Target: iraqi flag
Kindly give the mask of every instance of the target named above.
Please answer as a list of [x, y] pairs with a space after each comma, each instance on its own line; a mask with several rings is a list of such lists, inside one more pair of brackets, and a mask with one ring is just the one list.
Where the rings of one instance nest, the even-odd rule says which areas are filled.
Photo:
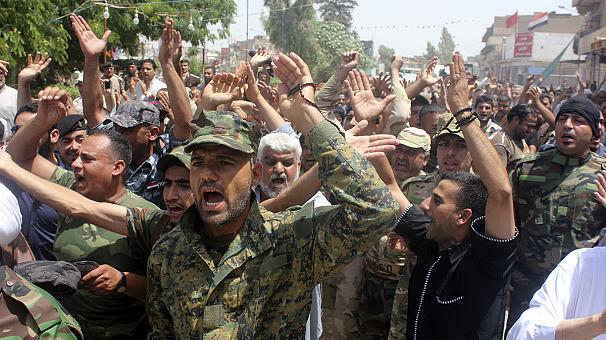
[[540, 26], [547, 24], [549, 16], [547, 11], [542, 13], [539, 13], [534, 15], [531, 19], [528, 25], [528, 29], [529, 31], [534, 29]]

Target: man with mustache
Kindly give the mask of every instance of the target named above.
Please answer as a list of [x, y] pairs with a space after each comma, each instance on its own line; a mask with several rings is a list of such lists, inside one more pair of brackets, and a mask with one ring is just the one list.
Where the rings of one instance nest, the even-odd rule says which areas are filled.
[[397, 137], [399, 144], [396, 148], [389, 156], [392, 169], [399, 185], [410, 178], [426, 174], [422, 170], [428, 161], [431, 144], [430, 136], [422, 129], [412, 127], [408, 127], [401, 131]]
[[59, 163], [59, 166], [67, 170], [71, 170], [71, 165], [77, 158], [82, 143], [87, 136], [86, 125], [85, 119], [80, 115], [68, 115], [60, 120], [53, 129], [50, 134], [50, 142], [54, 145], [56, 157]]
[[262, 202], [267, 199], [276, 197], [299, 177], [300, 159], [302, 150], [299, 141], [294, 137], [288, 134], [280, 132], [274, 132], [261, 137], [257, 154], [257, 160], [255, 167], [259, 174], [258, 185], [255, 189], [258, 202]]
[[550, 273], [565, 256], [576, 249], [593, 246], [606, 222], [606, 210], [593, 195], [597, 188], [594, 182], [600, 170], [606, 169], [606, 160], [590, 152], [593, 140], [599, 136], [600, 108], [584, 96], [576, 96], [569, 99], [562, 105], [556, 118], [555, 133], [556, 144], [554, 148], [529, 157], [519, 162], [514, 169], [511, 176], [516, 217], [516, 223], [520, 230], [520, 241], [515, 270], [512, 275], [513, 291], [510, 310], [509, 325], [513, 325], [523, 311], [528, 308], [529, 301]]
[[525, 140], [531, 133], [535, 131], [538, 117], [531, 107], [525, 104], [518, 104], [511, 109], [507, 115], [507, 123], [502, 130], [496, 132], [489, 138], [506, 167], [508, 171], [511, 171], [518, 161], [530, 153], [529, 147]]

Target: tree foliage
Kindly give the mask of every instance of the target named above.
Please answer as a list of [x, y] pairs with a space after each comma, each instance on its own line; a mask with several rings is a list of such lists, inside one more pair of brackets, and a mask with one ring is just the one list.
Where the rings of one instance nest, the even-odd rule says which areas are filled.
[[428, 58], [432, 58], [434, 56], [439, 56], [439, 54], [440, 54], [438, 50], [431, 42], [427, 42], [426, 51], [424, 55], [424, 57]]
[[[73, 12], [84, 17], [97, 34], [102, 34], [104, 26], [103, 12], [105, 8], [90, 1], [74, 0], [37, 0], [33, 1], [13, 0], [3, 0], [0, 9], [0, 58], [9, 61], [13, 67], [19, 67], [25, 63], [27, 53], [38, 51], [47, 52], [53, 58], [56, 72], [56, 64], [63, 65], [63, 73], [68, 73], [72, 70], [81, 68], [83, 57], [71, 26], [68, 15]], [[166, 14], [171, 15], [176, 21], [176, 28], [182, 32], [184, 40], [189, 41], [195, 46], [206, 40], [211, 41], [228, 36], [228, 28], [236, 11], [235, 0], [193, 0], [181, 3], [156, 1], [149, 3], [144, 0], [119, 0], [108, 0], [110, 17], [107, 21], [108, 28], [112, 31], [108, 44], [108, 50], [119, 48], [127, 50], [134, 56], [139, 50], [139, 34], [154, 40], [160, 38]], [[221, 25], [219, 29], [214, 32], [209, 31], [209, 25]], [[135, 25], [133, 21], [136, 9], [138, 12], [139, 24]], [[192, 18], [194, 30], [187, 28]]]
[[263, 22], [264, 27], [270, 41], [281, 50], [285, 52], [295, 52], [311, 65], [317, 64], [319, 57], [319, 48], [317, 40], [309, 38], [314, 36], [314, 26], [316, 19], [312, 0], [264, 0], [265, 4], [269, 9], [269, 13]]
[[316, 2], [319, 3], [319, 10], [321, 18], [325, 21], [330, 22], [337, 22], [343, 24], [347, 29], [351, 29], [351, 27], [353, 20], [353, 11], [358, 4], [356, 0], [320, 0]]
[[445, 64], [449, 63], [455, 50], [456, 45], [452, 36], [448, 31], [446, 27], [443, 27], [441, 36], [440, 40], [438, 44], [438, 56], [441, 64]]

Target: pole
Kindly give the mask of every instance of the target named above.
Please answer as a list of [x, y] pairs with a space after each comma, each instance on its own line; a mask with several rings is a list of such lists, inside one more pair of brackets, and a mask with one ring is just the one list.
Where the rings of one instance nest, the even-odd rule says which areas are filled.
[[247, 0], [246, 3], [246, 28], [247, 26], [246, 35], [246, 50], [244, 54], [247, 62], [249, 59], [248, 51], [250, 50], [249, 45], [249, 0]]
[[[104, 49], [104, 63], [107, 63], [107, 44]], [[107, 30], [107, 17], [106, 19], [104, 14], [104, 34]]]

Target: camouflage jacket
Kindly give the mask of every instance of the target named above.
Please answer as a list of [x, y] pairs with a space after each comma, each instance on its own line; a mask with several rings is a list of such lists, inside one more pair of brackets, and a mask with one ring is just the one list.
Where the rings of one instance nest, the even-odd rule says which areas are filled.
[[344, 140], [333, 124], [323, 121], [310, 132], [308, 138], [313, 152], [320, 165], [320, 178], [324, 186], [332, 190], [340, 205], [316, 208], [311, 204], [276, 214], [269, 212], [253, 201], [245, 224], [216, 265], [196, 228], [202, 224], [194, 206], [187, 210], [179, 225], [160, 238], [153, 248], [148, 263], [148, 307], [153, 339], [229, 339], [291, 339], [303, 337], [311, 301], [311, 292], [315, 285], [334, 273], [360, 252], [364, 251], [377, 241], [396, 220], [396, 206], [389, 192], [371, 165]]
[[83, 339], [83, 335], [77, 322], [50, 294], [29, 282], [8, 267], [0, 266], [0, 276], [2, 280], [0, 306], [0, 329], [2, 333], [1, 339], [28, 339], [32, 338], [49, 339]]
[[402, 191], [410, 202], [413, 204], [420, 204], [422, 201], [431, 196], [433, 190], [439, 182], [441, 177], [437, 170], [429, 174], [413, 177], [405, 181], [402, 185]]
[[599, 171], [606, 169], [606, 160], [592, 153], [584, 158], [572, 158], [559, 153], [557, 149], [552, 149], [521, 160], [516, 166], [511, 174], [513, 194], [516, 216], [516, 225], [520, 226], [520, 243], [516, 270], [533, 277], [541, 283], [560, 261], [569, 253], [575, 249], [592, 246], [597, 239], [606, 219], [606, 210], [592, 195], [598, 189], [594, 182]]

